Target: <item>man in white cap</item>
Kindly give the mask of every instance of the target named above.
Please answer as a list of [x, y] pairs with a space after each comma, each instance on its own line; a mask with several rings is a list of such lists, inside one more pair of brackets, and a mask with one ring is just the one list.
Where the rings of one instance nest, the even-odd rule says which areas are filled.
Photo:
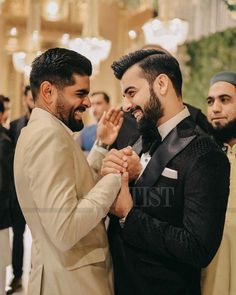
[[207, 118], [212, 127], [212, 133], [217, 141], [221, 144], [223, 148], [227, 153], [231, 165], [230, 182], [230, 192], [228, 200], [228, 205], [226, 215], [224, 231], [221, 245], [216, 255], [209, 266], [203, 271], [202, 278], [202, 295], [231, 295], [236, 294], [236, 282], [235, 278], [236, 274], [236, 265], [235, 261], [236, 249], [236, 176], [236, 72], [220, 72], [211, 79], [211, 84], [207, 100]]

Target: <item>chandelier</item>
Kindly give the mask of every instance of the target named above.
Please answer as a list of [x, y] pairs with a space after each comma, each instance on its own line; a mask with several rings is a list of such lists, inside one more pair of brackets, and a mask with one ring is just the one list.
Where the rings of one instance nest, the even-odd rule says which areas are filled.
[[111, 45], [111, 41], [103, 38], [99, 36], [98, 29], [98, 0], [87, 0], [87, 10], [86, 15], [85, 22], [83, 26], [82, 37], [71, 39], [68, 40], [68, 47], [73, 50], [87, 57], [91, 62], [93, 66], [93, 74], [98, 72], [99, 68], [100, 62], [106, 59], [110, 53]]
[[23, 51], [17, 51], [19, 52], [14, 52], [12, 56], [13, 65], [16, 71], [17, 71], [24, 74], [26, 77], [30, 77], [31, 65], [36, 56], [39, 56], [41, 53], [41, 51], [34, 52], [30, 53], [27, 53]]
[[40, 2], [37, 0], [35, 1], [30, 1], [29, 10], [29, 17], [27, 23], [27, 46], [26, 51], [17, 51], [12, 54], [12, 59], [15, 70], [25, 75], [25, 77], [29, 77], [31, 69], [31, 64], [35, 57], [41, 54], [40, 49], [40, 29], [41, 25], [40, 12]]
[[178, 46], [183, 44], [187, 38], [188, 30], [188, 22], [177, 18], [170, 20], [161, 21], [160, 19], [156, 18], [150, 20], [141, 27], [144, 33], [145, 40], [145, 44], [156, 44], [161, 46], [165, 49], [172, 53], [176, 52]]

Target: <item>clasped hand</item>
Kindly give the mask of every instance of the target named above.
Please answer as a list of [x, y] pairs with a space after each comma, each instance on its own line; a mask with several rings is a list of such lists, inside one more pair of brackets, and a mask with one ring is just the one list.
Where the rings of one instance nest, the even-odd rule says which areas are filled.
[[133, 206], [133, 201], [129, 189], [128, 184], [129, 180], [133, 180], [137, 178], [140, 173], [142, 168], [139, 157], [132, 149], [130, 146], [121, 150], [112, 149], [106, 156], [103, 162], [101, 172], [103, 176], [110, 173], [122, 173], [121, 189], [117, 197], [110, 210], [111, 213], [121, 218], [126, 216]]

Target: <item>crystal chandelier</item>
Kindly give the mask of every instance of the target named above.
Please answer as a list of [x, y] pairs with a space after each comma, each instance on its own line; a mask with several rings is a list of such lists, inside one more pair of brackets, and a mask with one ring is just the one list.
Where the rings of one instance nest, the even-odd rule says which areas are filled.
[[35, 57], [41, 53], [40, 50], [40, 29], [41, 25], [40, 12], [40, 4], [39, 0], [35, 0], [37, 1], [30, 1], [29, 12], [29, 17], [27, 23], [27, 50], [25, 51], [18, 51], [13, 53], [12, 55], [12, 59], [15, 70], [22, 73], [27, 77], [29, 77], [31, 69], [31, 64]]
[[141, 27], [144, 33], [145, 39], [145, 44], [156, 44], [161, 46], [165, 49], [172, 53], [176, 52], [178, 46], [183, 44], [187, 38], [188, 30], [188, 22], [177, 18], [170, 20], [161, 21], [160, 19], [156, 18], [150, 20]]
[[87, 10], [85, 22], [83, 26], [82, 37], [78, 38], [70, 39], [68, 42], [68, 47], [73, 50], [85, 56], [90, 60], [92, 64], [94, 69], [93, 73], [98, 72], [99, 66], [101, 61], [105, 60], [108, 56], [110, 52], [111, 46], [111, 41], [101, 38], [98, 33], [98, 0], [88, 0], [87, 6]]

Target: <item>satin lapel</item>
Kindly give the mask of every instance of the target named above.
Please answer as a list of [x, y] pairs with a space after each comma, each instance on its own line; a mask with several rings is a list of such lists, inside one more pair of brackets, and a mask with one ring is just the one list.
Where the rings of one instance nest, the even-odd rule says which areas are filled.
[[133, 151], [134, 151], [139, 155], [141, 153], [142, 149], [142, 138], [140, 135], [137, 140], [133, 143], [132, 147]]
[[182, 138], [178, 136], [177, 127], [172, 130], [172, 131], [165, 139], [161, 145], [157, 148], [143, 173], [136, 183], [135, 187], [136, 186], [141, 186], [144, 182], [145, 186], [152, 186], [157, 180], [170, 160], [172, 159], [188, 145], [196, 136], [196, 134], [191, 136], [185, 137]]

